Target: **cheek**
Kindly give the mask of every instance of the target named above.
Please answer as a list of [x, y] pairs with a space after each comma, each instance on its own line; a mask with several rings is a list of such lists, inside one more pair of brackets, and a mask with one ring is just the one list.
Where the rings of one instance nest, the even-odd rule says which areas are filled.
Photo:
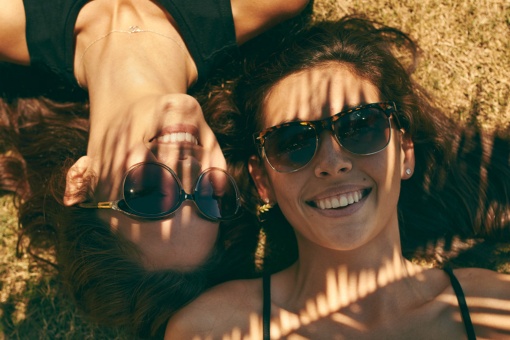
[[400, 148], [397, 148], [395, 144], [399, 144], [395, 142], [391, 144], [381, 153], [374, 155], [377, 159], [372, 164], [371, 172], [374, 180], [377, 182], [378, 190], [386, 195], [394, 195], [398, 196], [400, 191], [401, 173], [401, 168], [400, 161], [401, 157], [400, 152]]
[[297, 177], [287, 174], [277, 174], [276, 176], [272, 176], [270, 180], [274, 198], [284, 213], [286, 209], [294, 209], [298, 202], [299, 196], [299, 190], [300, 186], [296, 180], [293, 180], [293, 177]]

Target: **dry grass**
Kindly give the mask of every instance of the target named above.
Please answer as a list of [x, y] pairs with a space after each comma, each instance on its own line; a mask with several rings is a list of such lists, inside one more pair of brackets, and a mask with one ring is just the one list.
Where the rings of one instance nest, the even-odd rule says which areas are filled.
[[481, 112], [477, 119], [486, 128], [510, 126], [510, 20], [510, 2], [506, 0], [382, 0], [375, 1], [369, 0], [357, 1], [353, 0], [325, 0], [316, 2], [314, 11], [319, 19], [329, 18], [333, 19], [346, 14], [364, 13], [371, 19], [399, 28], [417, 40], [422, 50], [422, 57], [415, 77], [437, 100], [443, 109], [461, 120], [467, 120], [475, 107]]
[[126, 338], [120, 330], [110, 329], [96, 326], [90, 323], [76, 311], [72, 303], [59, 293], [60, 289], [55, 271], [34, 261], [26, 254], [20, 258], [16, 258], [17, 228], [17, 223], [11, 197], [5, 196], [0, 199], [0, 339], [102, 339]]
[[[316, 0], [314, 11], [318, 19], [335, 19], [345, 14], [364, 13], [374, 20], [402, 29], [418, 41], [422, 49], [422, 59], [415, 76], [436, 98], [442, 108], [462, 121], [471, 119], [471, 113], [476, 107], [480, 113], [477, 118], [485, 128], [510, 127], [510, 1], [503, 0]], [[125, 338], [120, 331], [97, 327], [89, 324], [75, 311], [73, 305], [58, 293], [59, 287], [54, 273], [43, 270], [25, 255], [19, 260], [15, 255], [16, 236], [17, 226], [14, 209], [7, 196], [0, 201], [0, 339], [69, 338], [89, 339], [104, 338]], [[510, 273], [509, 261], [501, 261], [496, 269]], [[510, 248], [500, 250], [504, 256], [508, 256]]]

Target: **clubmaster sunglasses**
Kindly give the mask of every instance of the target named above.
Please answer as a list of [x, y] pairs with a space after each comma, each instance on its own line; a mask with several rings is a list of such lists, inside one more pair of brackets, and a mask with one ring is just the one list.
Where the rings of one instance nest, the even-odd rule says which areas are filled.
[[313, 158], [319, 146], [319, 137], [323, 130], [330, 130], [340, 145], [346, 150], [357, 155], [369, 155], [377, 153], [385, 149], [391, 138], [391, 118], [393, 117], [399, 129], [401, 125], [396, 115], [396, 104], [392, 102], [381, 102], [357, 106], [343, 111], [325, 119], [313, 121], [299, 121], [280, 124], [266, 129], [253, 135], [254, 142], [260, 153], [275, 171], [283, 173], [295, 172], [306, 166]]
[[184, 201], [189, 200], [193, 201], [202, 215], [209, 220], [218, 221], [235, 219], [240, 211], [240, 196], [238, 188], [233, 178], [224, 170], [217, 168], [208, 168], [199, 175], [191, 194], [185, 192], [178, 177], [172, 169], [161, 163], [148, 163], [144, 162], [133, 165], [125, 174], [123, 184], [123, 198], [115, 201], [92, 203], [82, 203], [78, 206], [84, 208], [111, 209], [119, 211], [129, 216], [147, 219], [162, 219], [168, 217], [176, 211]]

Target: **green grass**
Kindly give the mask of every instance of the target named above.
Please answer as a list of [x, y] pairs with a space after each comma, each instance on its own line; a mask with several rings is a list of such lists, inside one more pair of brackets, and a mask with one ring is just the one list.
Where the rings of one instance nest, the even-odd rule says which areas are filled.
[[[416, 79], [435, 97], [442, 108], [461, 121], [471, 119], [470, 114], [476, 106], [482, 113], [476, 118], [486, 128], [510, 126], [510, 9], [509, 0], [316, 0], [314, 10], [317, 19], [334, 19], [346, 14], [365, 13], [372, 19], [400, 28], [419, 41], [422, 51], [421, 62], [416, 73]], [[0, 339], [73, 339], [128, 338], [122, 331], [92, 325], [76, 311], [71, 301], [62, 295], [55, 272], [50, 269], [39, 266], [27, 254], [18, 259], [15, 254], [17, 226], [14, 208], [9, 197], [2, 197], [0, 201]], [[495, 269], [510, 274], [510, 245], [499, 249]]]

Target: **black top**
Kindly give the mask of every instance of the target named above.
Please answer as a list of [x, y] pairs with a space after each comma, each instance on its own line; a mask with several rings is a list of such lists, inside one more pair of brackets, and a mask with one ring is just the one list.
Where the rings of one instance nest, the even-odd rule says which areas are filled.
[[[69, 84], [78, 85], [74, 76], [74, 28], [79, 11], [90, 0], [23, 0], [26, 14], [26, 36], [31, 65], [52, 73]], [[170, 13], [177, 23], [180, 32], [197, 66], [199, 78], [199, 82], [204, 80], [213, 67], [227, 55], [236, 55], [238, 51], [236, 41], [234, 24], [230, 0], [159, 0], [160, 4]]]
[[[453, 273], [452, 269], [447, 267], [443, 269], [448, 275], [453, 288], [457, 297], [458, 302], [466, 332], [469, 340], [476, 340], [476, 336], [470, 316], [469, 311], [461, 285]], [[270, 327], [271, 305], [271, 295], [270, 282], [271, 276], [268, 274], [263, 274], [263, 340], [270, 340]]]

